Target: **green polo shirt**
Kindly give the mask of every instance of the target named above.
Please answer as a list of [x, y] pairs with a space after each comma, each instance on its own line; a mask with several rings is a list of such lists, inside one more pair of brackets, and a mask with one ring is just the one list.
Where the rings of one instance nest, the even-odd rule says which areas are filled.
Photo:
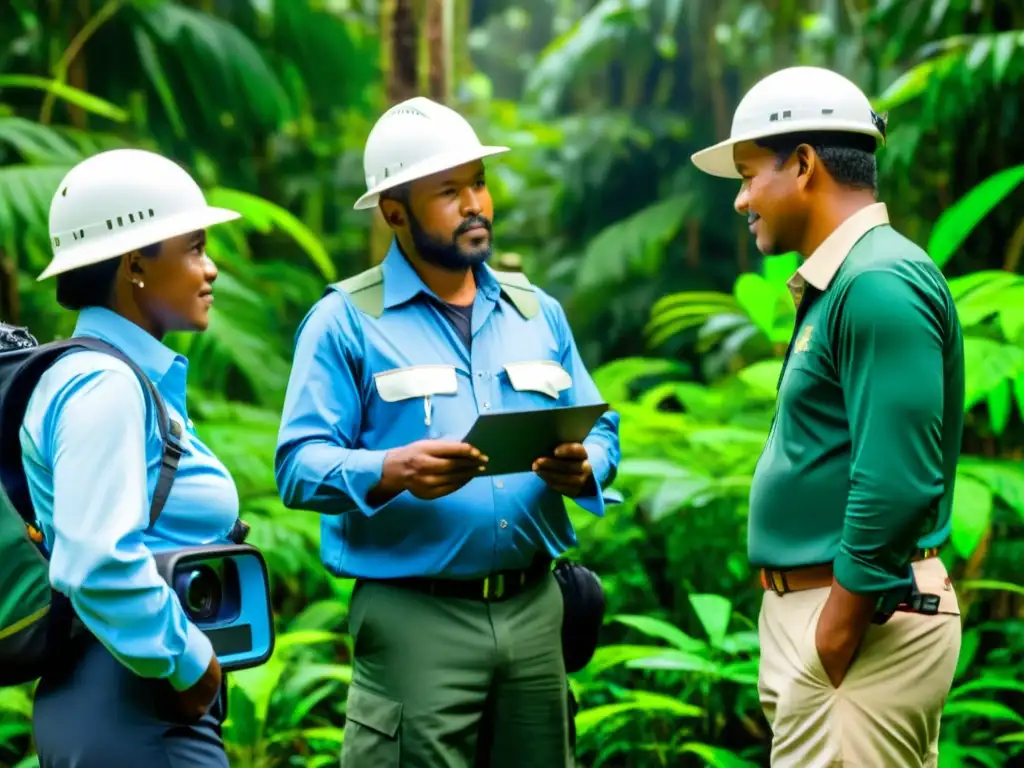
[[785, 568], [832, 562], [836, 580], [850, 592], [902, 594], [910, 583], [909, 559], [917, 549], [942, 545], [950, 534], [953, 485], [962, 435], [965, 386], [962, 332], [946, 280], [925, 252], [891, 228], [884, 204], [874, 204], [847, 219], [803, 265], [789, 284], [798, 303], [797, 321], [780, 380], [776, 412], [767, 442], [754, 474], [750, 497], [748, 553], [753, 566]]

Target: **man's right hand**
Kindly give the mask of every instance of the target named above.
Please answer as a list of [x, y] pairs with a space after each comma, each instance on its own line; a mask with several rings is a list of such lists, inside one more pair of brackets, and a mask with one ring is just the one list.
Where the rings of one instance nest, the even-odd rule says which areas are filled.
[[371, 492], [369, 501], [378, 505], [406, 490], [418, 498], [428, 500], [437, 499], [456, 491], [482, 472], [488, 460], [478, 449], [465, 443], [440, 440], [423, 440], [387, 452], [384, 462], [382, 478], [377, 487]]
[[216, 656], [214, 655], [202, 677], [188, 689], [177, 693], [176, 714], [186, 722], [193, 723], [199, 720], [208, 710], [214, 701], [219, 691], [222, 680], [222, 671]]

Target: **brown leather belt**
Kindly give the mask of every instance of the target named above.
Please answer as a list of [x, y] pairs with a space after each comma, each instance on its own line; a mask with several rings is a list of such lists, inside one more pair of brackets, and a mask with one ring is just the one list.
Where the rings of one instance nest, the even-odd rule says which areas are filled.
[[[760, 569], [760, 580], [762, 588], [767, 591], [773, 591], [780, 595], [787, 593], [832, 586], [833, 580], [833, 567], [831, 563], [786, 569], [774, 569], [764, 568]], [[914, 562], [938, 556], [939, 548], [932, 548], [924, 550], [919, 550], [910, 560]]]

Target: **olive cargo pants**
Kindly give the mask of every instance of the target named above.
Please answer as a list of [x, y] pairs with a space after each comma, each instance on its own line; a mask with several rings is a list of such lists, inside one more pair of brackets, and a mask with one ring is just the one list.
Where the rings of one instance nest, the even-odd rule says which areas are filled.
[[[354, 672], [347, 700], [347, 716], [341, 758], [341, 768], [564, 768], [572, 765], [568, 740], [566, 681], [561, 645], [562, 594], [553, 574], [546, 574], [540, 584], [506, 601], [489, 603], [464, 599], [443, 598], [377, 582], [361, 582], [354, 591], [350, 612], [350, 630], [355, 642]], [[478, 734], [486, 722], [490, 754], [477, 755]]]
[[817, 622], [829, 592], [829, 587], [782, 594], [765, 592], [759, 627], [761, 650], [759, 692], [763, 708], [773, 731], [771, 762], [772, 768], [936, 768], [940, 720], [958, 661], [961, 641], [961, 628], [958, 601], [941, 560], [932, 558], [913, 564], [920, 592], [940, 595], [938, 615], [898, 612], [884, 625], [871, 625], [847, 674], [838, 688], [831, 684], [818, 657], [814, 639]]

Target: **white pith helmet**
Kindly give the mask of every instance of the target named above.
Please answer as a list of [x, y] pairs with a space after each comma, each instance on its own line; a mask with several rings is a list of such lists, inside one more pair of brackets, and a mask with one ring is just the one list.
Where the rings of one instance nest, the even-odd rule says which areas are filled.
[[241, 217], [238, 212], [208, 206], [200, 187], [183, 168], [161, 155], [139, 149], [116, 149], [97, 154], [77, 164], [62, 180], [52, 200], [49, 215], [49, 230], [53, 259], [38, 279], [43, 280], [52, 276], [123, 255], [141, 247]]
[[882, 121], [874, 111], [866, 95], [850, 80], [831, 70], [815, 67], [800, 66], [784, 69], [769, 75], [758, 82], [746, 93], [735, 110], [729, 139], [691, 155], [691, 160], [701, 170], [711, 175], [728, 178], [741, 178], [734, 165], [733, 148], [738, 143], [766, 137], [805, 131], [833, 131], [858, 133], [874, 137], [877, 142], [884, 143], [885, 138], [876, 121]]
[[467, 120], [452, 109], [424, 97], [414, 97], [390, 108], [380, 117], [371, 130], [364, 147], [364, 171], [367, 190], [354, 204], [356, 210], [376, 208], [381, 193], [415, 180], [480, 159], [509, 151], [508, 147], [482, 145], [474, 130]]

